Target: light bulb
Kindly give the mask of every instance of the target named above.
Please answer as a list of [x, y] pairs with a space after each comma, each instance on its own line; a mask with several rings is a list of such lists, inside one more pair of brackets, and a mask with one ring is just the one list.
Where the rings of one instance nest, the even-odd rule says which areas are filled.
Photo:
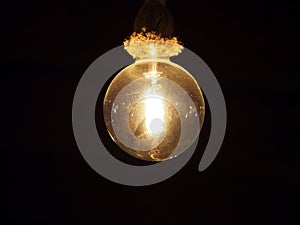
[[204, 118], [204, 101], [202, 93], [197, 83], [191, 74], [180, 66], [170, 61], [169, 57], [179, 53], [182, 48], [175, 42], [164, 40], [159, 40], [155, 39], [134, 39], [134, 41], [125, 43], [126, 50], [135, 57], [136, 61], [122, 70], [112, 81], [108, 88], [104, 99], [103, 108], [105, 125], [111, 137], [118, 146], [131, 155], [142, 160], [153, 161], [160, 161], [172, 158], [177, 156], [183, 152], [194, 143], [200, 132]]

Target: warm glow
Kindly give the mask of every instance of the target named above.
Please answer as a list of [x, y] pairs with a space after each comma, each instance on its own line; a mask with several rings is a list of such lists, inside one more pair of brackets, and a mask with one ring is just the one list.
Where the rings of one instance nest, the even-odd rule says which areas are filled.
[[172, 158], [184, 152], [198, 137], [204, 118], [204, 101], [199, 87], [194, 78], [185, 70], [179, 66], [167, 60], [153, 59], [152, 57], [148, 59], [138, 60], [133, 64], [122, 70], [114, 79], [108, 88], [107, 92], [104, 99], [104, 106], [103, 110], [105, 122], [110, 135], [119, 147], [129, 154], [140, 159], [150, 161], [161, 161]]
[[165, 112], [163, 103], [161, 99], [157, 96], [147, 96], [145, 102], [145, 109], [146, 127], [149, 133], [149, 134], [154, 135], [158, 134], [164, 131], [165, 127], [164, 126], [164, 116]]

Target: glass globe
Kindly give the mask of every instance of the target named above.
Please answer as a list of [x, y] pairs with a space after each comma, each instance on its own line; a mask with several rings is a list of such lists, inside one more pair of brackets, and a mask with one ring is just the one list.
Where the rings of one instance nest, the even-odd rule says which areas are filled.
[[120, 148], [132, 156], [143, 160], [152, 161], [160, 161], [172, 158], [177, 156], [189, 148], [198, 137], [204, 120], [204, 101], [202, 93], [196, 81], [185, 69], [169, 60], [169, 58], [159, 59], [146, 58], [136, 60], [134, 64], [130, 65], [117, 74], [109, 86], [106, 93], [103, 105], [105, 125], [111, 137]]

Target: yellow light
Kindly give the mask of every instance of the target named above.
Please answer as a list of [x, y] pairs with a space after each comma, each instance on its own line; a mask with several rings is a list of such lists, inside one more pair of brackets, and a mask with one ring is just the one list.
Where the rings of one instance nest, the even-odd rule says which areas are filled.
[[185, 69], [170, 61], [169, 57], [178, 54], [182, 50], [182, 46], [178, 44], [177, 40], [173, 38], [167, 40], [153, 34], [134, 34], [131, 40], [125, 41], [125, 49], [136, 59], [135, 63], [123, 69], [113, 80], [109, 86], [104, 99], [104, 118], [106, 127], [112, 138], [119, 147], [131, 155], [140, 159], [151, 161], [160, 161], [172, 158], [184, 152], [197, 138], [200, 132], [204, 118], [204, 100], [200, 89], [196, 81]]
[[145, 105], [146, 129], [147, 127], [148, 131], [151, 135], [155, 135], [160, 133], [164, 131], [164, 114], [165, 114], [163, 102], [156, 96], [146, 96]]

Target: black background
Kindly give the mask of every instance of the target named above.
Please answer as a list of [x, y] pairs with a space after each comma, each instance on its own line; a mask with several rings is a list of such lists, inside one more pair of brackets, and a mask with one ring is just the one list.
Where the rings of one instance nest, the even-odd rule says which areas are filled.
[[[191, 1], [167, 1], [167, 7], [173, 15], [176, 35], [188, 48], [198, 54], [210, 67], [219, 81], [225, 97], [228, 114], [227, 133], [221, 150], [213, 164], [206, 171], [199, 173], [197, 167], [202, 154], [198, 151], [188, 164], [178, 173], [162, 183], [144, 187], [129, 187], [110, 182], [93, 171], [83, 159], [76, 145], [72, 130], [71, 113], [73, 96], [77, 85], [84, 71], [97, 57], [120, 44], [132, 32], [134, 19], [143, 1], [98, 1], [77, 2], [45, 1], [13, 1], [2, 5], [1, 45], [2, 61], [1, 86], [3, 122], [3, 138], [1, 147], [6, 156], [6, 195], [5, 216], [1, 217], [1, 224], [85, 224], [223, 224], [253, 225], [268, 224], [300, 224], [300, 168], [299, 139], [300, 115], [297, 66], [300, 54], [296, 52], [299, 24], [299, 9], [296, 1]], [[208, 132], [207, 124], [202, 135]]]

